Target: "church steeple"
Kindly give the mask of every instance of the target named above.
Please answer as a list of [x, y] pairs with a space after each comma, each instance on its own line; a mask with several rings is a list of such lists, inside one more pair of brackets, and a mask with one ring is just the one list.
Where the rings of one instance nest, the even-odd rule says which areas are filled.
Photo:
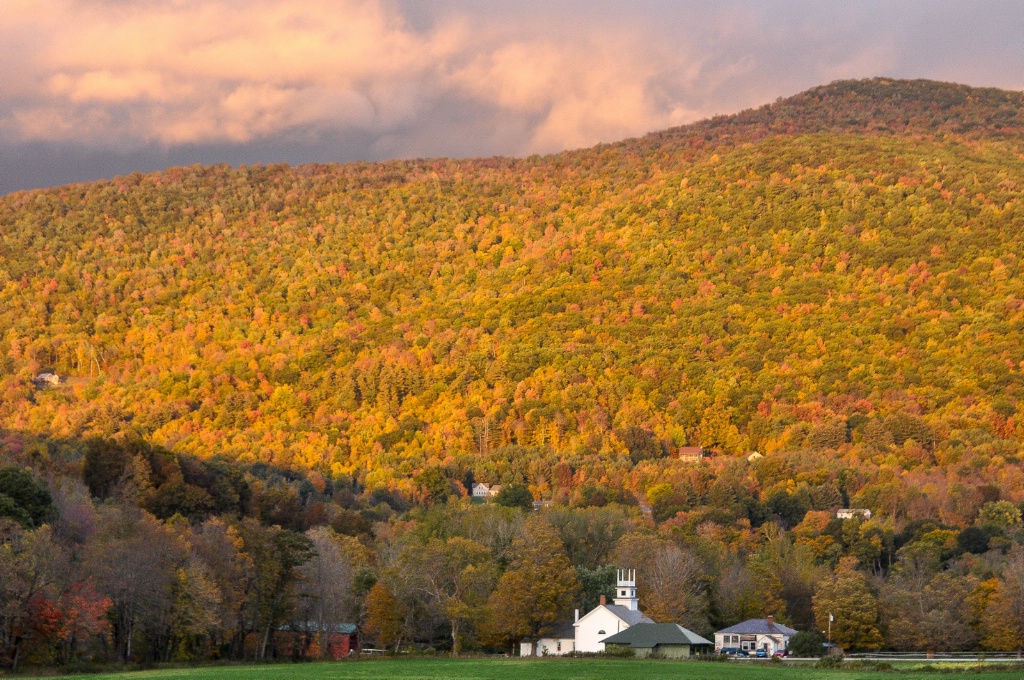
[[636, 595], [636, 581], [635, 570], [625, 570], [619, 569], [617, 572], [617, 583], [616, 596], [614, 600], [614, 604], [624, 606], [631, 610], [638, 611], [638, 599]]

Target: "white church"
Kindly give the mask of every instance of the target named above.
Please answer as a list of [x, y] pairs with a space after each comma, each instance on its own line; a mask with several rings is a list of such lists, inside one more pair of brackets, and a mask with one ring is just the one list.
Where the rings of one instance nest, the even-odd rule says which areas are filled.
[[605, 648], [603, 640], [638, 623], [654, 623], [639, 610], [639, 603], [636, 593], [636, 570], [618, 570], [616, 594], [613, 604], [607, 604], [605, 596], [601, 596], [600, 605], [581, 617], [577, 608], [574, 623], [565, 623], [555, 627], [549, 636], [538, 640], [522, 640], [520, 648], [520, 656], [556, 656], [570, 654], [574, 652], [602, 652]]

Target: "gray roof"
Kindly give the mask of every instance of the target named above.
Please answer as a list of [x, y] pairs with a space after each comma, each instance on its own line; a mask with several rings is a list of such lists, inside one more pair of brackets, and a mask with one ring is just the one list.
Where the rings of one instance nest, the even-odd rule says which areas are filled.
[[629, 625], [633, 626], [640, 623], [654, 623], [654, 621], [638, 610], [634, 610], [622, 605], [611, 604], [604, 606]]
[[561, 639], [575, 639], [575, 630], [574, 623], [570, 621], [566, 621], [555, 625], [550, 633], [539, 636], [540, 638]]
[[722, 630], [717, 633], [730, 634], [754, 634], [777, 635], [795, 635], [798, 631], [778, 623], [771, 623], [766, 619], [750, 619]]
[[635, 648], [653, 648], [659, 645], [702, 645], [713, 646], [712, 642], [677, 624], [667, 623], [640, 623], [602, 640], [606, 644], [628, 645]]
[[[313, 621], [282, 624], [277, 630], [304, 633], [316, 633], [320, 632], [320, 627], [318, 623]], [[354, 624], [348, 623], [328, 623], [324, 632], [336, 634], [349, 635], [356, 633], [358, 627]]]

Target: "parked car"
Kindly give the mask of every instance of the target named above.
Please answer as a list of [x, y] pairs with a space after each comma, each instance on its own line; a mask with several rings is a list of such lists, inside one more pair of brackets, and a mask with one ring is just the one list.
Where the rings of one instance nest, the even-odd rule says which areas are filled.
[[740, 656], [745, 657], [749, 655], [747, 651], [737, 647], [725, 647], [720, 650], [721, 654], [733, 656]]
[[766, 649], [760, 648], [761, 649], [757, 649], [755, 654], [756, 658], [766, 658], [770, 657]]
[[783, 658], [787, 656], [788, 654], [788, 650], [779, 650], [775, 652], [774, 652], [773, 656], [779, 658]]

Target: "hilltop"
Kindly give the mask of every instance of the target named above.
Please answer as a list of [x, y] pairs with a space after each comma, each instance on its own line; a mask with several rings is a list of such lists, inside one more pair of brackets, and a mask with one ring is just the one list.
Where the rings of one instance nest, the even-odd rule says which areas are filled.
[[860, 133], [913, 133], [937, 136], [948, 134], [975, 138], [988, 137], [1018, 138], [1024, 130], [1024, 93], [925, 80], [896, 80], [885, 78], [839, 81], [829, 85], [816, 87], [794, 96], [731, 116], [722, 116], [648, 136], [648, 140], [665, 140], [699, 134], [712, 135], [715, 142], [720, 144], [726, 139], [754, 140], [770, 135], [827, 132], [839, 134]]
[[[687, 473], [671, 458], [680, 445], [703, 445], [731, 461], [752, 451], [791, 456], [813, 489], [832, 482], [839, 462], [858, 472], [839, 485], [865, 505], [908, 516], [950, 503], [937, 491], [915, 509], [871, 489], [922, 485], [901, 472], [1001, 486], [1014, 503], [1022, 431], [1014, 419], [1021, 399], [1024, 223], [1024, 94], [941, 83], [879, 79], [833, 83], [768, 106], [594, 149], [524, 159], [426, 160], [336, 166], [192, 167], [6, 196], [0, 200], [0, 416], [9, 434], [72, 438], [137, 436], [182, 453], [310, 470], [415, 493], [412, 478], [432, 466], [454, 480], [528, 481], [537, 497], [569, 497], [584, 490], [642, 495], [657, 483], [677, 484]], [[40, 387], [31, 380], [45, 370], [72, 378], [59, 387]], [[948, 519], [970, 512], [949, 506]]]

